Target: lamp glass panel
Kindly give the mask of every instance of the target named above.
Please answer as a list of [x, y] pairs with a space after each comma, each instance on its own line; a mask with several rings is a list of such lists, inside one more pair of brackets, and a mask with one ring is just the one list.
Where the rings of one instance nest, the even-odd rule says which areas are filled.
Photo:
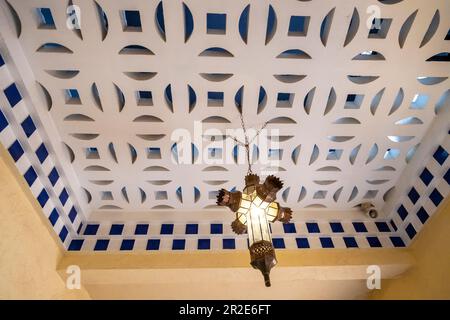
[[270, 233], [269, 226], [266, 215], [265, 210], [255, 205], [254, 201], [251, 206], [247, 215], [248, 221], [247, 225], [248, 229], [249, 245], [251, 246], [255, 243], [265, 240], [271, 242], [271, 238]]
[[276, 202], [272, 202], [268, 207], [266, 210], [266, 212], [267, 218], [269, 222], [273, 222], [276, 220], [278, 213], [279, 207], [277, 203]]

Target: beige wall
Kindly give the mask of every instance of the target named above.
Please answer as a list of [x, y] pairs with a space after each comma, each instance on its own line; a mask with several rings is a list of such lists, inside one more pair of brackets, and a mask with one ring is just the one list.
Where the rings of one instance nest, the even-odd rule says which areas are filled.
[[416, 260], [416, 262], [410, 270], [399, 278], [382, 281], [382, 290], [374, 293], [372, 299], [450, 299], [450, 199], [447, 198], [441, 209], [431, 218], [420, 232], [411, 247], [411, 251]]
[[219, 252], [171, 252], [99, 253], [71, 252], [62, 259], [58, 267], [63, 276], [68, 265], [78, 264], [82, 271], [82, 281], [93, 299], [269, 299], [366, 299], [369, 293], [366, 284], [367, 266], [375, 264], [379, 265], [383, 276], [389, 278], [397, 276], [410, 267], [413, 261], [406, 249], [383, 249], [379, 250], [363, 249], [350, 250], [346, 249], [324, 250], [280, 250], [276, 253], [280, 263], [271, 271], [272, 288], [264, 287], [263, 277], [260, 272], [251, 268], [249, 264], [249, 252], [239, 250], [227, 253]]
[[30, 200], [30, 190], [25, 190], [21, 179], [17, 179], [11, 168], [10, 159], [6, 158], [4, 149], [0, 146], [0, 283], [0, 299], [89, 299], [89, 296], [85, 290], [68, 290], [61, 278], [56, 271], [56, 266], [62, 255], [62, 251], [48, 229], [48, 223], [44, 223], [43, 219]]

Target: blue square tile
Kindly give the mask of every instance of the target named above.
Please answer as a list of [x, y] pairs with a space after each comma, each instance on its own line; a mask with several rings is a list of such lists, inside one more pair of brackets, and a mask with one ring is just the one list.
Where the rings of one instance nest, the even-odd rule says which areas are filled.
[[55, 225], [59, 217], [59, 214], [56, 208], [54, 209], [53, 209], [49, 217], [50, 218], [48, 218], [52, 225], [53, 226]]
[[207, 13], [207, 29], [212, 30], [219, 33], [225, 33], [226, 27], [226, 14], [211, 13]]
[[285, 243], [283, 238], [273, 238], [272, 241], [273, 245], [275, 249], [284, 249], [285, 247]]
[[236, 248], [235, 243], [235, 239], [223, 239], [222, 243], [223, 247], [223, 249], [234, 249]]
[[161, 227], [160, 234], [173, 234], [174, 225], [172, 224], [162, 224]]
[[80, 251], [84, 242], [84, 240], [82, 239], [75, 239], [73, 240], [72, 240], [69, 246], [68, 250], [71, 251]]
[[401, 204], [397, 211], [397, 214], [398, 212], [400, 218], [404, 221], [405, 219], [408, 215], [409, 214], [405, 207], [402, 205]]
[[38, 196], [37, 199], [41, 207], [43, 208], [49, 199], [49, 196], [46, 190], [44, 189], [42, 189], [42, 190]]
[[173, 239], [172, 250], [184, 250], [185, 248], [185, 240], [183, 239], [175, 239], [174, 241]]
[[160, 240], [158, 239], [149, 239], [147, 243], [146, 250], [159, 250], [160, 244]]
[[391, 231], [387, 223], [385, 222], [375, 222], [375, 226], [376, 225], [379, 232], [389, 232]]
[[84, 231], [84, 235], [96, 235], [99, 228], [99, 224], [88, 224], [85, 229]]
[[17, 162], [21, 157], [24, 153], [24, 151], [18, 140], [16, 140], [8, 149], [8, 151], [15, 162]]
[[198, 239], [198, 249], [201, 250], [209, 250], [210, 248], [210, 239]]
[[0, 132], [1, 132], [9, 125], [7, 120], [5, 116], [4, 115], [0, 109]]
[[221, 224], [211, 224], [210, 229], [210, 233], [213, 234], [222, 234], [223, 232], [223, 225]]
[[317, 223], [306, 223], [306, 226], [309, 233], [320, 233], [320, 231], [319, 227]]
[[364, 223], [362, 222], [354, 222], [352, 223], [354, 228], [356, 232], [360, 233], [364, 233], [367, 232], [367, 229]]
[[188, 234], [198, 234], [198, 224], [186, 224], [186, 228], [185, 233]]
[[54, 185], [55, 187], [55, 185], [59, 179], [59, 174], [56, 168], [54, 167], [51, 171], [48, 177], [53, 187]]
[[21, 124], [22, 127], [25, 133], [28, 138], [36, 131], [36, 127], [31, 117], [29, 115]]
[[35, 152], [41, 164], [45, 161], [48, 156], [48, 152], [44, 144], [42, 143], [36, 151], [37, 152]]
[[133, 250], [135, 241], [134, 239], [126, 239], [122, 241], [120, 249], [122, 251], [128, 251]]
[[283, 228], [285, 233], [296, 233], [296, 227], [294, 223], [283, 223]]
[[344, 237], [343, 239], [345, 244], [347, 248], [358, 248], [358, 245], [356, 239], [353, 237]]
[[77, 209], [76, 211], [75, 207], [72, 207], [69, 213], [69, 218], [72, 223], [73, 223], [76, 218], [77, 214]]
[[398, 229], [394, 221], [392, 220], [390, 220], [390, 223], [394, 231], [396, 232]]
[[416, 231], [412, 224], [410, 223], [406, 228], [405, 230], [408, 235], [410, 239], [413, 239], [417, 232]]
[[392, 236], [394, 237], [390, 237], [390, 239], [394, 247], [405, 247], [405, 244], [401, 238], [402, 237]]
[[66, 227], [64, 226], [63, 226], [59, 234], [59, 238], [60, 238], [62, 242], [64, 242], [68, 234], [68, 231]]
[[420, 178], [425, 185], [428, 186], [431, 181], [432, 181], [433, 177], [432, 173], [426, 168], [424, 168], [424, 169], [420, 175]]
[[309, 242], [307, 238], [296, 238], [296, 243], [298, 248], [310, 248]]
[[408, 198], [410, 199], [413, 204], [417, 204], [416, 203], [420, 197], [419, 193], [418, 193], [414, 187], [412, 187], [408, 194]]
[[367, 240], [370, 246], [370, 247], [375, 248], [382, 247], [381, 243], [378, 238], [379, 237], [367, 237]]
[[344, 232], [344, 230], [342, 224], [338, 222], [331, 222], [330, 225], [331, 229], [333, 233], [340, 233]]
[[417, 215], [419, 219], [422, 223], [423, 225], [428, 220], [429, 216], [429, 215], [426, 210], [422, 207], [418, 210]]
[[135, 235], [146, 235], [148, 233], [149, 225], [150, 224], [137, 224], [135, 230]]
[[108, 247], [109, 243], [109, 240], [107, 239], [99, 239], [98, 241], [97, 239], [94, 249], [94, 251], [106, 251]]
[[112, 224], [110, 230], [109, 234], [112, 235], [121, 235], [123, 231], [124, 225], [122, 224]]
[[59, 196], [59, 198], [63, 206], [65, 205], [69, 197], [69, 196], [66, 189], [64, 188]]
[[323, 237], [321, 238], [320, 239], [320, 243], [321, 241], [322, 248], [334, 248], [334, 245], [332, 239], [328, 237]]
[[450, 185], [450, 169], [448, 170], [447, 171], [445, 175], [444, 174], [444, 179], [447, 183], [448, 184]]
[[24, 175], [24, 177], [27, 182], [28, 186], [30, 186], [31, 187], [36, 180], [37, 178], [37, 174], [33, 167], [31, 165], [30, 167], [26, 172]]
[[432, 202], [433, 202], [436, 207], [439, 206], [439, 205], [443, 199], [443, 197], [440, 192], [436, 189], [434, 189], [430, 195], [429, 197]]
[[12, 84], [4, 90], [4, 93], [11, 107], [14, 107], [17, 103], [21, 101], [22, 98], [20, 93], [15, 83]]
[[448, 157], [449, 154], [448, 153], [443, 147], [439, 146], [436, 151], [433, 155], [433, 158], [441, 165], [443, 165], [445, 161]]

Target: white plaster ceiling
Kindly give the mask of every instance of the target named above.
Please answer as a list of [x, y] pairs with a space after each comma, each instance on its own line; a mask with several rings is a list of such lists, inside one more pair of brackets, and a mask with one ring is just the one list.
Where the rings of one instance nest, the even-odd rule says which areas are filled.
[[[281, 139], [270, 139], [271, 149], [281, 149], [279, 161], [254, 164], [254, 172], [272, 172], [281, 177], [285, 185], [279, 196], [281, 204], [295, 209], [322, 208], [346, 211], [367, 200], [382, 208], [389, 190], [394, 187], [414, 150], [432, 124], [449, 86], [447, 65], [426, 60], [449, 49], [446, 38], [449, 29], [450, 13], [448, 1], [325, 1], [212, 1], [184, 0], [157, 1], [147, 0], [121, 1], [115, 0], [31, 1], [9, 0], [10, 6], [20, 20], [19, 39], [41, 95], [36, 108], [73, 190], [88, 212], [146, 212], [150, 210], [198, 210], [215, 206], [215, 191], [223, 187], [241, 189], [247, 169], [244, 164], [237, 165], [232, 158], [233, 139], [220, 139], [227, 129], [236, 129], [240, 127], [239, 113], [235, 98], [241, 87], [243, 115], [248, 127], [258, 129], [268, 121], [267, 130], [272, 138], [279, 132]], [[179, 138], [177, 130], [182, 129], [194, 136], [195, 123], [221, 132], [203, 132], [204, 138], [192, 141], [199, 153], [191, 163], [190, 147], [183, 151], [189, 163], [176, 163], [171, 147]], [[226, 14], [226, 30], [224, 34], [207, 28], [207, 13]], [[142, 26], [140, 31], [124, 28], [123, 10], [138, 10]], [[70, 30], [66, 25], [69, 4], [80, 6], [81, 30]], [[55, 24], [55, 29], [41, 28], [36, 8], [50, 8]], [[304, 32], [289, 32], [291, 16], [306, 16]], [[367, 21], [371, 22], [378, 9], [383, 22], [378, 33], [369, 35]], [[190, 35], [185, 27], [186, 7], [193, 17], [193, 31]], [[157, 8], [162, 2], [165, 32], [158, 27]], [[208, 148], [222, 148], [222, 154], [208, 163]], [[248, 30], [246, 40], [239, 31], [239, 22], [244, 23], [248, 9]], [[276, 16], [272, 33], [266, 33], [270, 9]], [[137, 91], [152, 91], [152, 101], [137, 99]], [[223, 92], [223, 102], [208, 98], [208, 92]], [[77, 89], [80, 99], [68, 99], [66, 89]], [[260, 161], [269, 153], [268, 149], [259, 144]], [[290, 93], [288, 101], [277, 101], [279, 93]], [[148, 49], [136, 51], [123, 48], [138, 45]], [[159, 148], [160, 152], [149, 156], [148, 148]], [[223, 48], [227, 52], [205, 51], [213, 47]], [[87, 154], [87, 148], [96, 148], [98, 154]], [[261, 86], [266, 94], [264, 99], [258, 99]], [[55, 43], [65, 47], [43, 47], [48, 43]], [[167, 89], [170, 84], [172, 99], [167, 98]], [[190, 87], [195, 93], [195, 102], [189, 95]], [[108, 17], [105, 27], [102, 12]], [[211, 143], [210, 135], [218, 136]]]

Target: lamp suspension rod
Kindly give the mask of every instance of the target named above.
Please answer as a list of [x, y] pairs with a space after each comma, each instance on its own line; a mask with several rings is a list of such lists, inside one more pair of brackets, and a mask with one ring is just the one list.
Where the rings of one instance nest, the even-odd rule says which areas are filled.
[[265, 122], [262, 126], [256, 133], [254, 137], [250, 140], [249, 140], [247, 132], [247, 128], [246, 128], [242, 112], [239, 112], [241, 125], [242, 128], [244, 133], [244, 137], [245, 141], [243, 142], [239, 141], [236, 137], [232, 137], [233, 140], [238, 144], [244, 147], [246, 151], [247, 162], [248, 164], [248, 169], [247, 174], [251, 174], [252, 170], [250, 158], [250, 145], [259, 135], [264, 128], [268, 125], [268, 121]]

